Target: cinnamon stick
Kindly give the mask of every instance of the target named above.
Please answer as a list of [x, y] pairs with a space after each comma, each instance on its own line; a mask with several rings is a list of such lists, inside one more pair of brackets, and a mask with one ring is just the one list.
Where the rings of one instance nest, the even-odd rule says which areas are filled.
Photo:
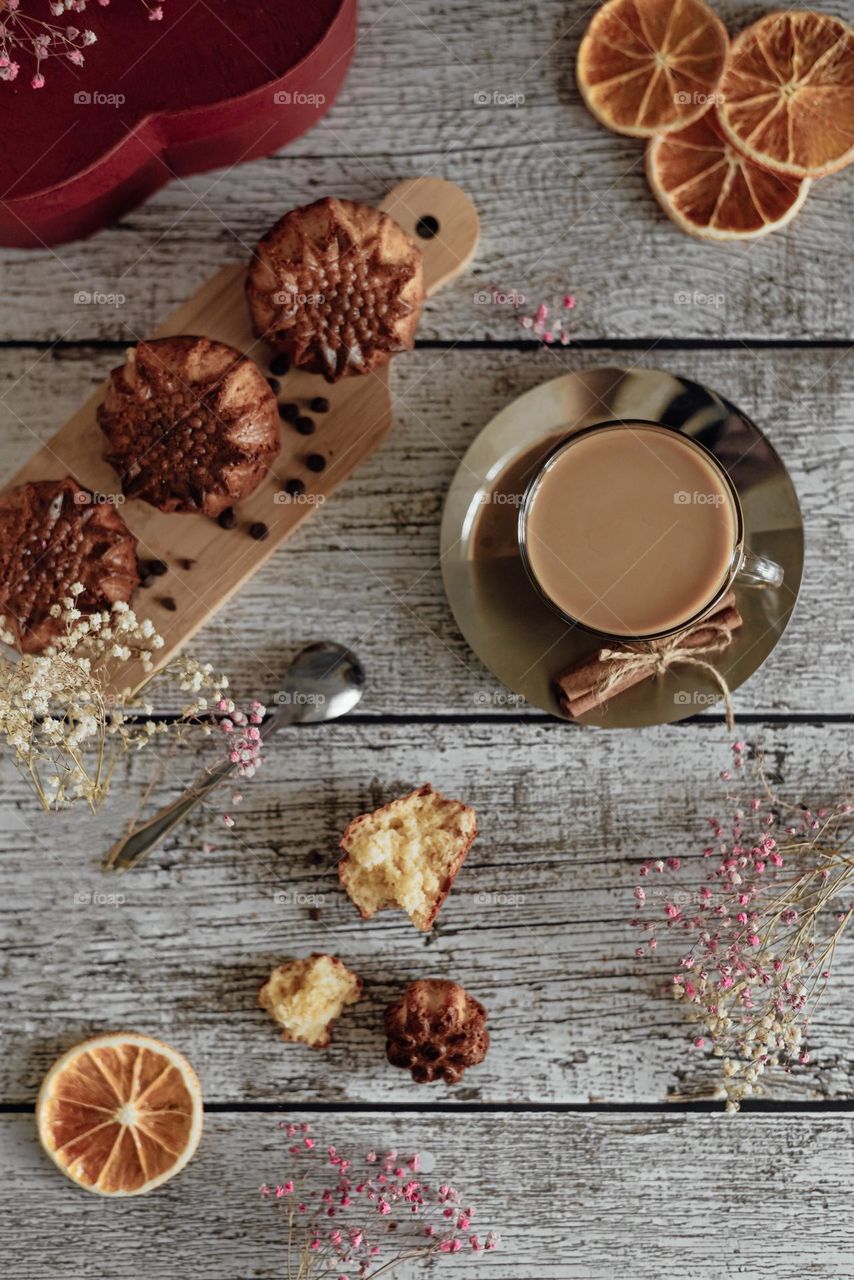
[[657, 674], [656, 664], [651, 661], [648, 667], [626, 671], [624, 675], [614, 678], [618, 668], [614, 661], [601, 655], [616, 649], [630, 653], [664, 654], [669, 650], [702, 650], [728, 642], [727, 637], [743, 623], [735, 604], [735, 592], [730, 590], [722, 599], [715, 612], [688, 630], [676, 636], [642, 645], [634, 644], [604, 646], [589, 658], [564, 672], [555, 679], [562, 708], [575, 719]]

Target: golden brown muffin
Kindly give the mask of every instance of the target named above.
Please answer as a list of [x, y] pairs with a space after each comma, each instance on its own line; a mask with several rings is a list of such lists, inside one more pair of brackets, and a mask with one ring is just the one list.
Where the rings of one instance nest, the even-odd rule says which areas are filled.
[[277, 401], [258, 365], [230, 346], [201, 337], [179, 336], [138, 343], [123, 366], [113, 370], [105, 400], [98, 410], [98, 422], [109, 444], [104, 458], [119, 472], [125, 496], [143, 499], [164, 512], [198, 512], [213, 517], [254, 491], [265, 477], [281, 446]]
[[314, 1048], [326, 1048], [330, 1043], [332, 1025], [346, 1006], [358, 1001], [362, 994], [363, 982], [336, 957], [314, 952], [309, 958], [292, 960], [275, 969], [259, 993], [259, 1003], [283, 1029], [283, 1040], [303, 1043]]
[[384, 908], [402, 907], [417, 928], [429, 931], [477, 834], [475, 810], [459, 801], [447, 799], [428, 784], [377, 810], [354, 819], [345, 830], [340, 846], [346, 855], [338, 866], [341, 883], [365, 920]]
[[83, 585], [83, 592], [76, 597], [75, 607], [85, 614], [108, 609], [116, 602], [129, 602], [139, 582], [137, 542], [112, 503], [98, 499], [69, 477], [59, 481], [30, 482], [0, 495], [0, 616], [4, 616], [19, 648], [26, 653], [41, 652], [65, 630], [62, 620], [50, 616], [51, 606], [61, 603], [75, 583]]
[[290, 358], [294, 366], [323, 375], [330, 383], [352, 374], [364, 374], [387, 362], [393, 354], [412, 348], [424, 297], [422, 254], [414, 242], [390, 216], [368, 205], [328, 197], [287, 213], [270, 229], [257, 246], [247, 279], [247, 298], [255, 333]]
[[400, 999], [386, 1009], [387, 1059], [393, 1065], [409, 1070], [415, 1083], [429, 1083], [441, 1078], [448, 1085], [460, 1082], [466, 1069], [483, 1061], [489, 1046], [489, 1035], [486, 1029], [487, 1010], [459, 985], [451, 981], [436, 979], [411, 981]]

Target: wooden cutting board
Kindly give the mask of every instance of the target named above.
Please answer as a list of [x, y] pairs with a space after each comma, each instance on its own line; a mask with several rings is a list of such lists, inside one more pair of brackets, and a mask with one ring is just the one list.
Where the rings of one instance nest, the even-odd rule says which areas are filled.
[[[169, 660], [185, 643], [277, 549], [296, 527], [324, 502], [382, 440], [393, 425], [389, 376], [394, 360], [373, 374], [348, 377], [331, 386], [320, 376], [293, 370], [281, 379], [279, 403], [294, 402], [317, 423], [314, 435], [302, 437], [289, 423], [282, 422], [282, 449], [269, 475], [255, 493], [235, 507], [239, 524], [229, 531], [202, 515], [161, 512], [141, 500], [120, 500], [119, 512], [139, 542], [139, 560], [161, 560], [169, 572], [136, 593], [132, 605], [139, 617], [150, 619], [165, 641], [159, 665]], [[464, 191], [442, 179], [428, 177], [403, 182], [380, 204], [423, 248], [426, 292], [431, 295], [469, 266], [476, 249], [479, 231], [477, 210]], [[246, 263], [223, 268], [167, 319], [153, 337], [192, 334], [222, 341], [249, 355], [268, 373], [273, 353], [266, 343], [253, 337], [244, 294]], [[106, 390], [106, 382], [10, 481], [10, 485], [69, 476], [96, 493], [122, 497], [117, 475], [101, 456], [105, 441], [95, 415]], [[283, 500], [282, 485], [292, 477], [304, 481], [305, 493], [299, 500]], [[248, 527], [256, 521], [267, 525], [270, 534], [261, 542], [249, 537]], [[307, 404], [317, 395], [331, 402], [326, 414], [312, 413]], [[304, 462], [311, 453], [322, 456], [327, 464], [322, 472], [312, 472]], [[143, 673], [125, 670], [121, 683], [133, 682]]]

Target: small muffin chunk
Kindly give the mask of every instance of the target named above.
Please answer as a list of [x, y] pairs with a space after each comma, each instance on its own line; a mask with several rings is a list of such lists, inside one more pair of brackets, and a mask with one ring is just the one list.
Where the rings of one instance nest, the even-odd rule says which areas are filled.
[[330, 383], [350, 375], [364, 374], [387, 362], [394, 354], [412, 347], [424, 296], [422, 254], [417, 245], [390, 216], [368, 205], [328, 197], [286, 213], [266, 234], [256, 248], [247, 279], [247, 299], [255, 333], [290, 359], [295, 367], [323, 375]]
[[458, 984], [448, 980], [426, 979], [411, 982], [400, 999], [386, 1009], [387, 1058], [391, 1064], [409, 1070], [415, 1083], [427, 1083], [442, 1079], [448, 1085], [460, 1082], [466, 1069], [483, 1061], [489, 1046], [489, 1035], [486, 1029], [487, 1010]]
[[477, 833], [475, 810], [459, 801], [448, 799], [427, 784], [411, 793], [349, 823], [340, 843], [345, 855], [338, 867], [341, 883], [363, 918], [368, 919], [381, 909], [399, 907], [406, 911], [416, 928], [429, 932]]
[[352, 972], [337, 957], [314, 952], [309, 958], [292, 960], [275, 969], [259, 993], [259, 1003], [283, 1029], [282, 1038], [287, 1041], [303, 1043], [313, 1048], [326, 1048], [331, 1041], [331, 1028], [346, 1006], [357, 1002], [361, 997], [363, 985], [361, 978]]
[[145, 500], [163, 512], [198, 512], [214, 518], [259, 487], [281, 447], [277, 400], [259, 366], [232, 346], [200, 337], [185, 335], [142, 342], [128, 352], [127, 362], [112, 371], [106, 396], [98, 411], [98, 422], [109, 443], [104, 457], [119, 473], [125, 496]]
[[100, 499], [68, 477], [62, 480], [29, 482], [0, 495], [0, 613], [17, 646], [25, 653], [41, 653], [63, 634], [65, 622], [51, 615], [50, 609], [68, 597], [72, 586], [79, 583], [83, 590], [75, 597], [75, 607], [85, 614], [109, 610], [117, 603], [128, 603], [139, 583], [137, 542], [111, 501]]

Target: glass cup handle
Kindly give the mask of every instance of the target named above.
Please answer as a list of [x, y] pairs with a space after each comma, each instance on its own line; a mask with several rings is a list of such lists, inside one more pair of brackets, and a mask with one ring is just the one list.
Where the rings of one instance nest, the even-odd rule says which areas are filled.
[[784, 578], [784, 570], [772, 560], [755, 554], [749, 551], [744, 551], [737, 576], [737, 580], [743, 585], [751, 587], [770, 587], [777, 588], [782, 585]]

